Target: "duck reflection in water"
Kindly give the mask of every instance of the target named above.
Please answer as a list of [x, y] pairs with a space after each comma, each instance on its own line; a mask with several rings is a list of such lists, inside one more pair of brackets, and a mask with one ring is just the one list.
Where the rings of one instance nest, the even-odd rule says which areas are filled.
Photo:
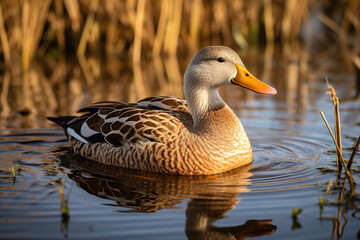
[[250, 172], [251, 164], [222, 174], [210, 176], [179, 176], [161, 175], [142, 172], [99, 164], [95, 162], [83, 159], [79, 162], [79, 157], [69, 153], [57, 155], [61, 161], [61, 165], [69, 169], [68, 176], [77, 183], [78, 186], [93, 195], [106, 199], [114, 200], [117, 203], [112, 206], [119, 206], [128, 208], [136, 212], [153, 212], [163, 209], [176, 208], [176, 205], [186, 199], [190, 199], [187, 205], [186, 214], [185, 232], [188, 239], [242, 239], [264, 235], [269, 235], [276, 231], [276, 226], [272, 225], [270, 220], [248, 220], [244, 224], [240, 225], [225, 227], [218, 227], [213, 224], [222, 217], [230, 210], [235, 208], [236, 205], [240, 200], [237, 195], [249, 191], [246, 187], [250, 182], [249, 178], [252, 174]]

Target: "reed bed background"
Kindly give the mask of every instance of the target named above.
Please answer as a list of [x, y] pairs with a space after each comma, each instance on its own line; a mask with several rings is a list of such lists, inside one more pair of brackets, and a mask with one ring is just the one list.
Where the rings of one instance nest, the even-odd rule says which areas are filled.
[[[348, 56], [349, 64], [360, 69], [360, 0], [333, 1], [329, 0], [316, 1], [312, 0], [293, 1], [277, 0], [196, 0], [192, 1], [188, 0], [136, 0], [106, 0], [1, 0], [0, 5], [0, 55], [1, 117], [7, 117], [14, 114], [31, 115], [45, 111], [49, 114], [56, 112], [69, 113], [89, 99], [96, 100], [115, 99], [134, 101], [149, 94], [154, 89], [160, 94], [181, 96], [182, 73], [189, 59], [198, 49], [206, 45], [217, 44], [227, 45], [239, 51], [266, 46], [263, 79], [271, 82], [270, 65], [276, 44], [280, 43], [282, 51], [289, 58], [289, 66], [287, 72], [290, 82], [285, 83], [287, 90], [295, 89], [303, 77], [308, 79], [308, 62], [313, 42], [326, 38], [342, 42], [344, 53]], [[107, 79], [117, 79], [118, 87], [110, 87], [105, 83]], [[81, 94], [85, 88], [91, 92], [91, 97]], [[179, 65], [179, 57], [186, 63]], [[331, 29], [333, 33], [324, 32], [324, 29]], [[103, 90], [107, 88], [107, 93], [104, 97]]]

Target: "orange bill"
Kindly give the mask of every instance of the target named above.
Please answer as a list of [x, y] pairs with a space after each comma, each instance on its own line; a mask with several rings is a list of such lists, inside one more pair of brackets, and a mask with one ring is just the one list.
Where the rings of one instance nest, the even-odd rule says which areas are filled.
[[277, 90], [274, 88], [270, 86], [259, 80], [255, 77], [245, 68], [237, 64], [235, 64], [237, 69], [237, 74], [235, 78], [231, 79], [231, 82], [236, 85], [238, 85], [258, 93], [265, 94], [269, 94], [273, 95], [277, 94]]

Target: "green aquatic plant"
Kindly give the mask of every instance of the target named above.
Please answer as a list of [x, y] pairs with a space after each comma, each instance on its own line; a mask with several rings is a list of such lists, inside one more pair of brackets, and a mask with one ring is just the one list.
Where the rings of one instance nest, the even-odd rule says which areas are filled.
[[291, 228], [292, 230], [299, 229], [302, 227], [300, 223], [299, 223], [297, 218], [298, 216], [302, 211], [302, 209], [300, 208], [293, 208], [292, 211], [292, 217], [293, 223]]
[[330, 155], [335, 154], [333, 153], [337, 153], [337, 150], [335, 149], [329, 149], [331, 150], [327, 150], [325, 153], [325, 154]]
[[297, 217], [302, 211], [302, 209], [300, 208], [293, 208], [292, 211], [292, 218], [297, 218]]
[[13, 178], [16, 179], [15, 170], [14, 172], [14, 167], [12, 165], [12, 170]]
[[323, 214], [324, 202], [325, 201], [323, 197], [320, 197], [319, 200], [319, 219], [321, 220], [323, 218]]
[[60, 186], [59, 190], [60, 200], [60, 205], [61, 219], [61, 223], [60, 228], [61, 226], [61, 232], [64, 233], [65, 231], [65, 237], [67, 237], [68, 225], [70, 217], [70, 213], [68, 205], [68, 202], [70, 194], [72, 187], [69, 190], [69, 192], [66, 198], [64, 196], [63, 190], [63, 186]]
[[68, 204], [69, 199], [72, 187], [72, 185], [70, 188], [68, 194], [66, 198], [64, 197], [63, 186], [60, 186], [59, 190], [60, 200], [60, 205], [61, 215], [63, 219], [67, 219], [71, 216], [70, 215]]
[[62, 180], [64, 176], [62, 177], [60, 177], [54, 180], [51, 180], [44, 183], [47, 183], [49, 185], [56, 185], [54, 184], [60, 185], [64, 185], [62, 182]]
[[18, 175], [22, 175], [21, 174], [22, 169], [15, 163], [14, 164], [17, 168], [17, 170], [16, 170], [18, 173]]
[[320, 197], [319, 200], [319, 204], [320, 210], [321, 212], [324, 206], [324, 198]]
[[56, 176], [59, 172], [57, 168], [55, 166], [55, 162], [57, 161], [53, 160], [51, 164], [50, 168], [45, 169], [45, 174], [48, 176]]
[[318, 167], [315, 169], [317, 169], [323, 173], [337, 173], [337, 171], [333, 169], [326, 167]]

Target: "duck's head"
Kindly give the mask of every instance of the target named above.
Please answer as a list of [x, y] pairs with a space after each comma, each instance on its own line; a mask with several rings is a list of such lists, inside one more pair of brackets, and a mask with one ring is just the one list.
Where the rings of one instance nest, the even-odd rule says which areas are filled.
[[277, 90], [255, 78], [245, 67], [237, 53], [227, 47], [221, 46], [210, 46], [202, 49], [194, 56], [185, 72], [184, 79], [184, 93], [186, 101], [194, 121], [194, 125], [197, 126], [206, 115], [209, 112], [223, 108], [226, 104], [220, 96], [218, 92], [218, 88], [223, 85], [228, 85], [232, 84], [241, 86], [256, 92], [264, 94], [277, 94]]
[[238, 85], [258, 93], [265, 94], [271, 94], [273, 95], [277, 93], [276, 89], [262, 82], [253, 76], [245, 67], [238, 54], [228, 47], [222, 46], [209, 46], [202, 49], [194, 56], [185, 72], [184, 81], [185, 96], [187, 90], [192, 92], [196, 89], [202, 89], [210, 91], [223, 85], [227, 85], [231, 84]]

